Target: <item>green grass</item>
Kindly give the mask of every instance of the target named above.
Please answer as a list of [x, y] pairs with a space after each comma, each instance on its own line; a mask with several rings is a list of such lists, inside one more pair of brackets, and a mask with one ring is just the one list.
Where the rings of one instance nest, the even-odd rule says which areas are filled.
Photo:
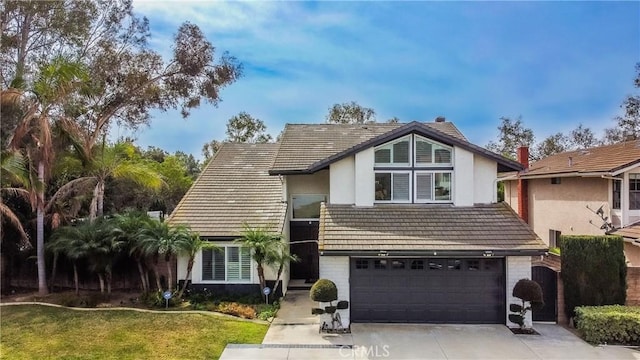
[[7, 359], [215, 359], [219, 358], [227, 343], [261, 343], [267, 330], [267, 325], [241, 321], [237, 321], [204, 314], [146, 313], [125, 310], [101, 311], [81, 311], [35, 305], [0, 306], [0, 359]]

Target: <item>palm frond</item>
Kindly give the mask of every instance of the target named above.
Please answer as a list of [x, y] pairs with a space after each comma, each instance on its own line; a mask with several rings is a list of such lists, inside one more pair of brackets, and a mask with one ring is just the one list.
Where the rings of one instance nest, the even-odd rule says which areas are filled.
[[29, 237], [24, 230], [22, 224], [16, 214], [7, 205], [0, 201], [0, 213], [1, 217], [6, 218], [13, 227], [17, 230], [20, 235], [20, 243], [21, 247], [28, 249], [32, 247], [32, 245], [29, 240]]
[[127, 179], [132, 181], [141, 186], [154, 190], [159, 190], [165, 183], [160, 174], [144, 164], [136, 164], [129, 162], [119, 164], [114, 170], [112, 175], [116, 178]]

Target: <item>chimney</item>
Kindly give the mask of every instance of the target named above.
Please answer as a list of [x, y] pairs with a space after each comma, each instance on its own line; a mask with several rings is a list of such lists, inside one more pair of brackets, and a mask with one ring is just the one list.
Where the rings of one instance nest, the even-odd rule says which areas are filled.
[[[519, 178], [517, 187], [518, 195], [518, 213], [525, 222], [529, 223], [528, 210], [529, 212], [528, 189], [528, 183], [526, 179]], [[517, 150], [518, 162], [523, 165], [525, 173], [529, 169], [529, 150], [527, 146], [520, 146]]]
[[435, 122], [438, 123], [442, 123], [446, 121], [446, 118], [443, 116], [438, 116], [435, 118]]

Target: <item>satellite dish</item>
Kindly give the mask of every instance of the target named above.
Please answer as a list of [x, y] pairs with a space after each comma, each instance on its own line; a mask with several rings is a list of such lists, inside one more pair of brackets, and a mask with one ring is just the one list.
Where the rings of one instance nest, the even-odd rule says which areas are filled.
[[603, 207], [605, 205], [601, 205], [596, 212], [596, 214], [602, 216], [604, 214]]

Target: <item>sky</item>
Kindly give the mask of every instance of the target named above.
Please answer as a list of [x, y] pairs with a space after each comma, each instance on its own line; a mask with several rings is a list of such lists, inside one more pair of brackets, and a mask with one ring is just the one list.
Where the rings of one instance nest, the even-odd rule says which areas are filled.
[[150, 47], [168, 56], [173, 36], [181, 23], [188, 21], [200, 27], [219, 54], [226, 50], [243, 64], [244, 76], [221, 92], [222, 102], [217, 106], [203, 105], [184, 120], [177, 111], [164, 112], [154, 111], [150, 126], [133, 133], [125, 129], [116, 129], [116, 136], [134, 136], [140, 146], [156, 146], [170, 152], [180, 150], [200, 158], [202, 145], [212, 139], [224, 139], [227, 120], [242, 111], [262, 120], [275, 139], [287, 123], [323, 123], [332, 104], [354, 101], [375, 110], [378, 122], [396, 116], [402, 121], [430, 121], [439, 115], [454, 123], [471, 142], [483, 146], [496, 138], [501, 117], [522, 118], [524, 125], [533, 129], [537, 141], [557, 132], [569, 132], [580, 124], [592, 128], [597, 135], [615, 124], [613, 118], [623, 113], [620, 106], [625, 97], [634, 93], [635, 64], [640, 61], [640, 2], [404, 2], [400, 1], [302, 2], [206, 2], [134, 0], [134, 12], [149, 18], [151, 28]]

